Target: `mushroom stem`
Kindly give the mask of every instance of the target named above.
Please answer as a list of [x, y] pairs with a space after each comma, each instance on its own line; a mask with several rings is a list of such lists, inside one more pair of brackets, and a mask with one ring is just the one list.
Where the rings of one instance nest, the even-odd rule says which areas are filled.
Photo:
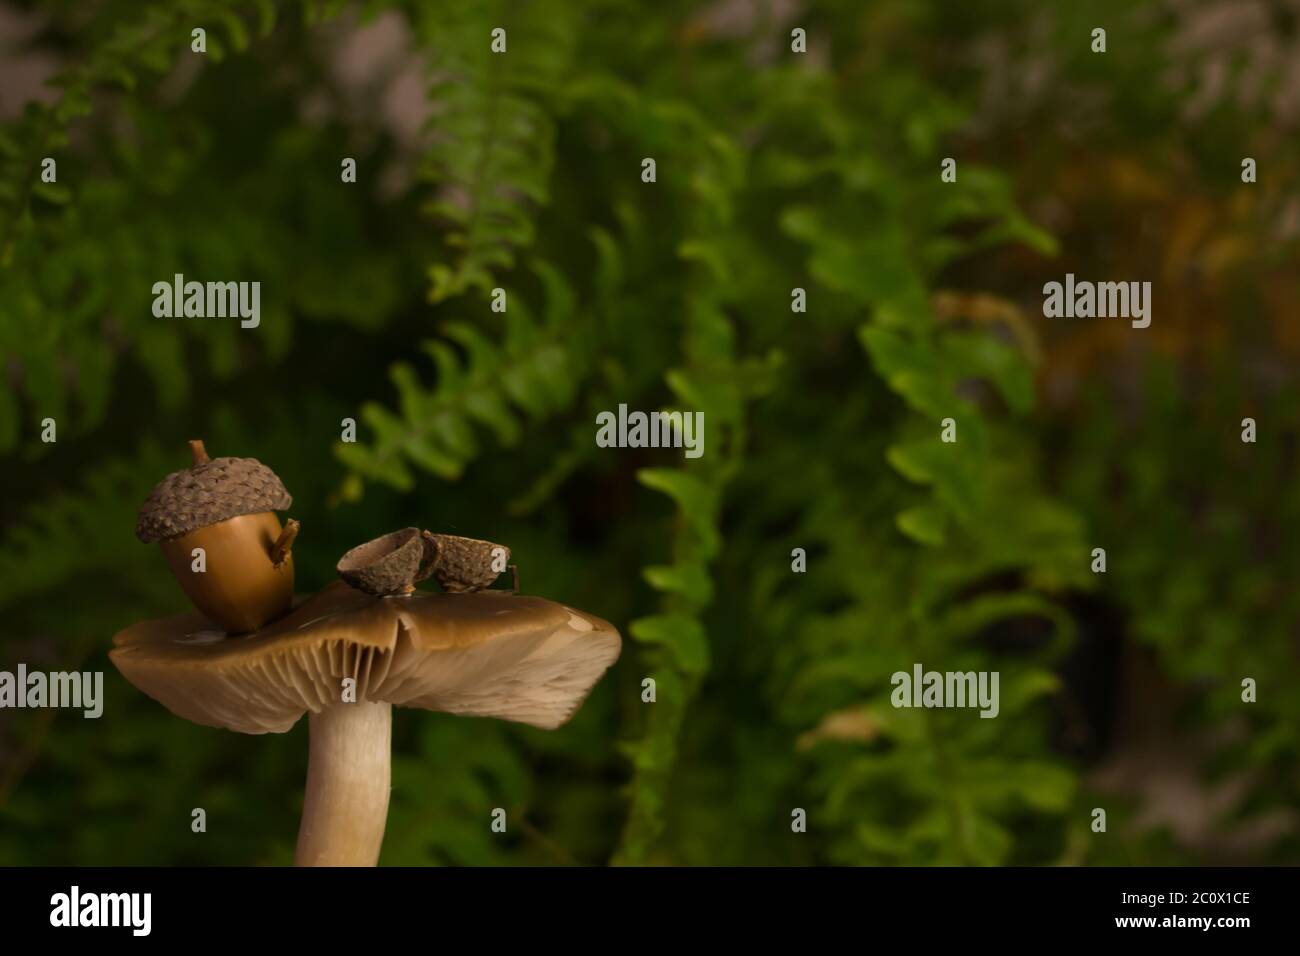
[[190, 440], [188, 444], [190, 448], [192, 456], [192, 467], [207, 463], [210, 459], [202, 440]]
[[390, 791], [391, 753], [391, 704], [386, 702], [359, 701], [351, 703], [339, 703], [309, 717], [310, 747], [305, 797], [295, 857], [296, 866], [376, 866], [385, 829]]

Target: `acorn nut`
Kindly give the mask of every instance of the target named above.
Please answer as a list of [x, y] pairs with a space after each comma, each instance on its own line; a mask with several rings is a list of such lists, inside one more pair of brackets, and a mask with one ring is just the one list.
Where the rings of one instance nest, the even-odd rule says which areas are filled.
[[144, 543], [159, 543], [178, 582], [196, 607], [230, 634], [255, 630], [289, 610], [293, 596], [294, 573], [291, 548], [300, 526], [297, 520], [289, 520], [283, 528], [274, 512], [289, 509], [293, 500], [274, 471], [254, 459], [230, 457], [210, 459], [201, 441], [191, 441], [192, 467], [170, 474], [157, 484], [139, 512], [136, 535]]

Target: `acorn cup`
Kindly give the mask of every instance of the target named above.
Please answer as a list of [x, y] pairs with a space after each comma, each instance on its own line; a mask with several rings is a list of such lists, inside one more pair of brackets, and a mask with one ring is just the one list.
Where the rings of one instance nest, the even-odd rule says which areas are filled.
[[510, 569], [514, 577], [513, 591], [518, 592], [518, 574], [515, 565], [507, 565], [511, 549], [488, 541], [424, 531], [423, 536], [432, 553], [429, 571], [446, 592], [473, 592], [488, 588], [504, 570]]
[[384, 535], [349, 550], [338, 562], [336, 568], [341, 578], [352, 587], [375, 596], [403, 595], [413, 593], [415, 583], [429, 576], [426, 559], [433, 554], [432, 546], [427, 543], [418, 528], [411, 527]]
[[[301, 525], [290, 519], [283, 528], [274, 512], [289, 509], [293, 500], [274, 472], [253, 458], [209, 458], [202, 441], [191, 441], [192, 467], [170, 474], [157, 484], [139, 512], [136, 535], [144, 543], [159, 543], [178, 582], [196, 607], [230, 634], [252, 631], [287, 612], [292, 602], [294, 577], [291, 548]], [[194, 549], [202, 549], [202, 561]]]

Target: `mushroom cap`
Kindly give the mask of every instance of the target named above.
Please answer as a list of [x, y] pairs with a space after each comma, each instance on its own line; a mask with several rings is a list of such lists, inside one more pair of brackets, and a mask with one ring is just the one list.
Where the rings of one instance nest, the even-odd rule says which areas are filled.
[[117, 633], [110, 658], [127, 680], [176, 714], [196, 723], [252, 734], [288, 731], [306, 711], [318, 712], [342, 700], [343, 678], [355, 678], [356, 698], [466, 715], [496, 717], [552, 730], [568, 720], [621, 650], [620, 634], [605, 620], [545, 599], [492, 591], [460, 594], [417, 592], [405, 596], [373, 597], [336, 581], [272, 624], [248, 635], [226, 636], [198, 611], [140, 623]]
[[167, 475], [156, 485], [139, 511], [136, 536], [145, 543], [178, 537], [200, 528], [238, 516], [268, 511], [284, 511], [292, 505], [292, 499], [280, 479], [271, 469], [252, 458], [219, 457]]

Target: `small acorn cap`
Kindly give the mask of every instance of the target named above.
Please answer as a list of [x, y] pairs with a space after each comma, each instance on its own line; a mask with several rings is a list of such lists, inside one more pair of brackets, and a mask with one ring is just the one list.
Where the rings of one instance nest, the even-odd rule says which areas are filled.
[[230, 457], [209, 458], [201, 440], [190, 441], [193, 462], [191, 467], [169, 474], [156, 485], [139, 511], [136, 533], [139, 540], [148, 543], [179, 537], [198, 529], [235, 517], [269, 511], [285, 511], [292, 505], [292, 499], [281, 481], [272, 470], [255, 459]]
[[573, 715], [600, 676], [620, 656], [621, 638], [613, 626], [599, 618], [542, 598], [489, 591], [457, 594], [416, 592], [404, 598], [374, 597], [336, 581], [277, 621], [247, 636], [223, 639], [197, 611], [134, 625], [117, 634], [109, 657], [127, 680], [177, 715], [195, 723], [252, 734], [287, 732], [305, 712], [311, 712], [310, 754], [303, 815], [295, 860], [301, 865], [374, 865], [382, 841], [390, 787], [391, 710], [394, 705], [516, 721], [545, 729], [557, 728]]
[[469, 592], [487, 589], [499, 576], [501, 572], [494, 567], [498, 561], [503, 565], [510, 560], [510, 548], [489, 541], [426, 531], [424, 536], [432, 553], [430, 571], [443, 589], [450, 592]]
[[375, 596], [409, 594], [420, 577], [420, 569], [429, 548], [419, 528], [411, 527], [387, 534], [352, 548], [341, 557], [336, 566], [337, 573], [351, 586]]

